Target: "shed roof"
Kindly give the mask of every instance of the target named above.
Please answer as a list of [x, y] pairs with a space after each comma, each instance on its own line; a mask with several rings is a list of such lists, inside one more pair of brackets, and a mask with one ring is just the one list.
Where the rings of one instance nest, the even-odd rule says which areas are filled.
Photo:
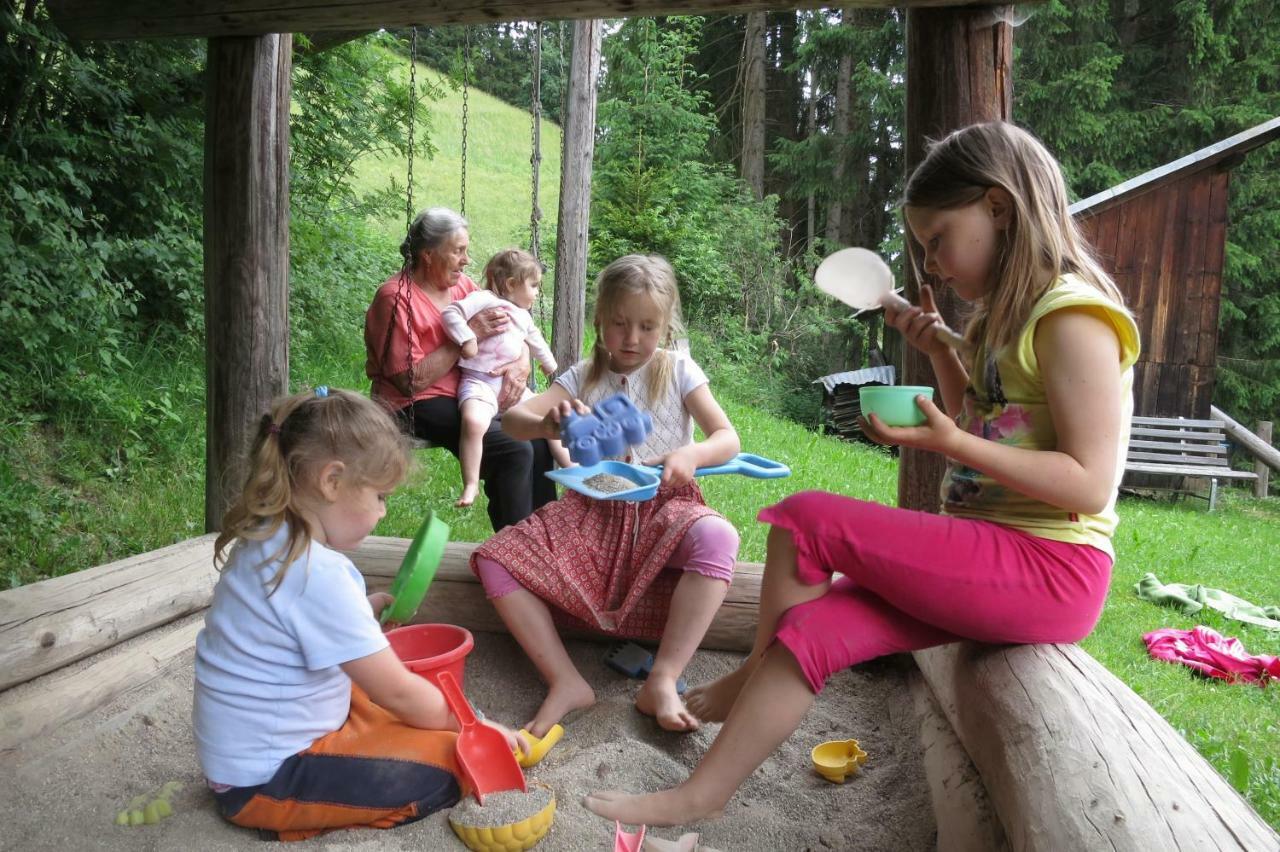
[[1126, 181], [1073, 204], [1069, 212], [1074, 216], [1097, 214], [1127, 199], [1154, 189], [1178, 178], [1220, 165], [1280, 137], [1280, 115], [1268, 121]]

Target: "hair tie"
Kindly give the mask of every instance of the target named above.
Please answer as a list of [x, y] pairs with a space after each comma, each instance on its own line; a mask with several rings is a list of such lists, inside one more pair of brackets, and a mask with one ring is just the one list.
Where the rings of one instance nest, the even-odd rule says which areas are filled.
[[315, 388], [315, 393], [316, 397], [321, 398], [327, 398], [329, 395], [329, 387], [322, 385]]
[[282, 432], [281, 427], [279, 424], [272, 422], [267, 428], [267, 433], [274, 435], [278, 435]]

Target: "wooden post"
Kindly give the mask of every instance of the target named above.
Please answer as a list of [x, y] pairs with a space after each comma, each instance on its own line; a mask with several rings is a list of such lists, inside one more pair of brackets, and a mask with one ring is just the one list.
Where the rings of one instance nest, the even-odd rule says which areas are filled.
[[[1255, 459], [1254, 470], [1257, 475], [1254, 485], [1254, 496], [1261, 499], [1268, 497], [1269, 479], [1270, 468], [1260, 459]], [[1271, 444], [1273, 431], [1273, 421], [1257, 421], [1255, 432], [1259, 440], [1269, 445]]]
[[561, 369], [567, 369], [580, 359], [583, 341], [590, 199], [602, 27], [601, 20], [579, 20], [574, 22], [569, 85], [563, 130], [563, 147], [557, 236], [552, 345], [554, 355]]
[[206, 336], [206, 416], [207, 422], [205, 530], [217, 530], [225, 509], [244, 481], [246, 448], [270, 402], [288, 388], [288, 290], [289, 204], [288, 183], [291, 34], [251, 37], [227, 37], [208, 40], [204, 189], [204, 268]]
[[[907, 13], [907, 68], [906, 165], [909, 173], [923, 158], [926, 138], [936, 138], [973, 122], [1011, 118], [1012, 27], [1005, 22], [1010, 6], [985, 7], [909, 9]], [[904, 448], [901, 455], [898, 500], [901, 507], [932, 511], [939, 508], [938, 488], [946, 463], [939, 455]], [[928, 358], [911, 347], [905, 347], [903, 384], [937, 386]], [[963, 325], [958, 315], [959, 301], [949, 290], [939, 294], [938, 305], [945, 321], [955, 329]], [[917, 302], [919, 283], [911, 276], [909, 264], [905, 275], [908, 297]]]

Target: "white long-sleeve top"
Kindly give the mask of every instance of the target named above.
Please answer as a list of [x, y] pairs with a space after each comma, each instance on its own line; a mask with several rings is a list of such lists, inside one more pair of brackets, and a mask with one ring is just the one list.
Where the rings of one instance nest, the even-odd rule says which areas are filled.
[[507, 312], [510, 321], [505, 332], [478, 340], [478, 351], [474, 357], [459, 359], [459, 367], [486, 375], [492, 370], [521, 357], [523, 344], [527, 343], [533, 356], [548, 374], [555, 371], [557, 364], [549, 346], [534, 322], [529, 311], [499, 297], [489, 290], [477, 290], [447, 306], [442, 312], [442, 319], [447, 335], [459, 345], [477, 337], [467, 323], [473, 316], [489, 308], [498, 307]]

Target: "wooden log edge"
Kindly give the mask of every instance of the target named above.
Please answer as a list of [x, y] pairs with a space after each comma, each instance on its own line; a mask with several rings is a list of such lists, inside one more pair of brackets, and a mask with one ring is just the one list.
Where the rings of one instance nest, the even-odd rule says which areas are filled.
[[1157, 712], [1082, 649], [1073, 645], [988, 646], [965, 642], [915, 652], [913, 656], [948, 720], [979, 772], [1013, 850], [1113, 849], [1118, 850], [1277, 850], [1280, 838], [1233, 788]]
[[[471, 555], [477, 545], [470, 543], [449, 543], [426, 598], [412, 623], [444, 622], [458, 625], [474, 631], [504, 633], [508, 632], [469, 566]], [[749, 652], [754, 642], [763, 566], [758, 563], [738, 563], [733, 582], [700, 647], [705, 650]], [[370, 536], [356, 550], [346, 553], [365, 577], [369, 592], [386, 591], [397, 572], [408, 544], [406, 539]], [[604, 641], [614, 641], [597, 633], [565, 631], [566, 636]]]

